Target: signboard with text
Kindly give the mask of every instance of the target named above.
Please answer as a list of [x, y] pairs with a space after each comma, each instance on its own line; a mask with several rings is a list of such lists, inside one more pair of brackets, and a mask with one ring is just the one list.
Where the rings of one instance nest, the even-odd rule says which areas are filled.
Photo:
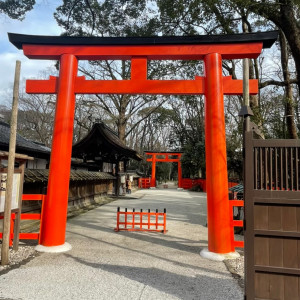
[[[19, 194], [20, 184], [21, 174], [19, 173], [15, 173], [13, 176], [13, 180], [12, 199], [11, 208], [12, 210], [17, 209], [18, 209], [19, 198]], [[5, 202], [5, 198], [7, 179], [7, 173], [1, 172], [0, 173], [0, 213], [2, 213], [4, 212]]]

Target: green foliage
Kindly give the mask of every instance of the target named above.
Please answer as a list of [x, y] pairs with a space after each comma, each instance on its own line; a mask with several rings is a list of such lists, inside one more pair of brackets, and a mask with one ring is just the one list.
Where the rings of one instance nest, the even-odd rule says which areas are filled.
[[[299, 33], [299, 0], [268, 0], [264, 1], [238, 0], [223, 1], [219, 0], [96, 0], [63, 0], [54, 15], [58, 24], [64, 31], [64, 35], [79, 36], [116, 37], [129, 36], [184, 35], [209, 34], [232, 34], [246, 30], [250, 32], [269, 29], [280, 28], [284, 31], [290, 44], [295, 48], [299, 47], [299, 42], [288, 32], [292, 29]], [[185, 153], [182, 159], [184, 177], [198, 177], [200, 173], [204, 176], [205, 164], [204, 125], [204, 106], [202, 97], [183, 96], [179, 97], [113, 95], [103, 96], [97, 95], [101, 109], [106, 112], [106, 117], [117, 126], [126, 126], [126, 134], [133, 134], [130, 146], [141, 150], [179, 150]], [[254, 114], [253, 121], [263, 128], [266, 137], [285, 137], [287, 129], [284, 109], [285, 103], [283, 98], [285, 85], [282, 81], [282, 71], [278, 58], [276, 70], [267, 70], [263, 59], [251, 68], [253, 78], [257, 78], [275, 87], [265, 92], [261, 91], [259, 98], [251, 103]], [[242, 159], [241, 146], [241, 123], [237, 116], [242, 103], [242, 98], [226, 111], [228, 168], [233, 176], [240, 176]], [[203, 75], [203, 65], [198, 61], [149, 61], [148, 66], [148, 79], [194, 79], [196, 75]], [[80, 66], [80, 71], [89, 79], [128, 79], [130, 75], [130, 62], [101, 62], [90, 62], [87, 67]], [[34, 0], [20, 1], [0, 1], [0, 11], [12, 17], [21, 19], [25, 12], [33, 8]], [[239, 62], [226, 62], [224, 62], [224, 75], [242, 74]], [[291, 48], [294, 62], [290, 72], [296, 78], [300, 73], [300, 54]], [[176, 170], [176, 167], [165, 163], [157, 166], [162, 178]], [[295, 111], [299, 110], [299, 91], [295, 90]], [[143, 170], [149, 172], [149, 166], [142, 165]], [[91, 98], [88, 103], [95, 105], [95, 98]], [[289, 11], [291, 18], [284, 19]]]
[[[92, 0], [88, 1], [84, 0], [64, 0], [62, 5], [57, 8], [54, 16], [59, 26], [63, 28], [65, 35], [78, 36], [115, 37], [134, 36], [157, 35], [156, 19], [148, 0], [108, 0], [100, 1]], [[147, 119], [150, 114], [155, 110], [151, 109], [162, 104], [164, 100], [154, 96], [126, 95], [97, 95], [91, 97], [95, 104], [99, 106], [107, 115], [110, 122], [114, 124], [114, 128], [118, 133], [120, 139], [124, 142], [140, 123]], [[86, 63], [80, 62], [79, 67], [79, 71], [89, 79], [93, 80], [97, 79], [108, 80], [124, 80], [130, 78], [130, 61], [95, 61]], [[148, 109], [148, 114], [144, 115], [139, 114], [140, 109]]]
[[170, 147], [174, 150], [178, 150], [184, 152], [182, 159], [182, 165], [183, 177], [197, 177], [205, 175], [205, 157], [204, 134], [204, 106], [203, 99], [198, 96], [185, 96], [171, 102], [173, 110], [173, 115], [172, 122], [170, 123], [172, 130], [172, 134], [170, 140]]
[[147, 6], [147, 0], [107, 0], [103, 1], [89, 0], [91, 1], [81, 0], [74, 1], [64, 0], [62, 5], [57, 8], [54, 16], [60, 26], [64, 29], [66, 34], [71, 35], [79, 35], [87, 36], [91, 35], [96, 36], [107, 36], [111, 37], [118, 36], [134, 36], [151, 35], [156, 34], [155, 18], [150, 17], [151, 8]]
[[172, 165], [173, 164], [164, 162], [162, 163], [157, 163], [156, 166], [156, 177], [159, 182], [165, 182], [172, 179], [171, 176]]
[[263, 126], [265, 130], [265, 135], [267, 139], [283, 139], [288, 138], [288, 133], [287, 122], [285, 112], [282, 108], [286, 105], [286, 98], [282, 95], [273, 94], [270, 100], [264, 98], [268, 96], [266, 95], [261, 99], [265, 102], [262, 103], [263, 108], [262, 110], [264, 122]]
[[162, 31], [166, 35], [174, 34], [179, 35], [193, 35], [201, 33], [209, 34], [226, 33], [232, 33], [238, 31], [238, 21], [236, 18], [235, 8], [231, 1], [201, 0], [188, 0], [190, 1], [178, 0], [174, 1], [170, 0], [158, 0], [157, 4], [160, 10]]
[[23, 20], [25, 16], [26, 12], [32, 10], [35, 3], [35, 0], [3, 0], [5, 1], [0, 1], [0, 14], [2, 13], [13, 19]]
[[190, 142], [185, 145], [184, 146], [182, 150], [184, 154], [181, 161], [182, 163], [183, 177], [186, 178], [190, 178], [205, 177], [205, 146], [204, 141], [199, 141], [191, 140]]
[[243, 158], [242, 154], [241, 143], [240, 142], [236, 140], [230, 139], [231, 140], [227, 140], [227, 161], [228, 177], [232, 180], [242, 180], [243, 174]]

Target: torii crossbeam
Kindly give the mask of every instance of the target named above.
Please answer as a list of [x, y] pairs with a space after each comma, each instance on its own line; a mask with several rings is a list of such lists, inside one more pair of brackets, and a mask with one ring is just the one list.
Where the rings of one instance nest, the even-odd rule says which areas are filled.
[[[73, 129], [75, 102], [75, 94], [165, 94], [205, 95], [205, 133], [206, 155], [207, 193], [208, 221], [208, 250], [215, 253], [229, 253], [235, 250], [231, 241], [231, 229], [229, 215], [228, 187], [226, 153], [225, 125], [223, 95], [242, 95], [242, 80], [233, 80], [229, 77], [222, 77], [222, 59], [257, 58], [263, 49], [271, 46], [277, 38], [278, 32], [259, 33], [213, 36], [173, 37], [154, 37], [144, 38], [140, 37], [108, 38], [86, 37], [56, 37], [9, 34], [9, 39], [17, 48], [22, 49], [27, 57], [33, 59], [59, 60], [60, 65], [59, 77], [52, 77], [48, 80], [27, 80], [26, 89], [28, 93], [48, 93], [57, 94], [56, 110], [47, 195], [44, 205], [40, 243], [46, 247], [58, 247], [64, 245], [66, 224]], [[197, 77], [193, 80], [147, 80], [147, 64], [148, 60], [204, 60], [205, 70], [205, 77]], [[131, 60], [131, 80], [87, 80], [83, 77], [77, 77], [78, 65], [78, 60]], [[250, 80], [250, 93], [255, 95], [258, 91], [258, 80]]]

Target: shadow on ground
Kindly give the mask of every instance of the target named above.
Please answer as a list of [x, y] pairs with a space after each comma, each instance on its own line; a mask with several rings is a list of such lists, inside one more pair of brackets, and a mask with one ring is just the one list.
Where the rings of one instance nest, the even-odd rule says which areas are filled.
[[[65, 253], [67, 257], [72, 258], [77, 262], [96, 269], [100, 269], [104, 271], [128, 278], [129, 279], [151, 287], [155, 289], [182, 299], [212, 299], [216, 300], [233, 299], [238, 299], [234, 293], [230, 291], [230, 286], [228, 283], [228, 279], [217, 278], [204, 275], [187, 276], [156, 268], [145, 268], [106, 264], [92, 263]], [[224, 293], [216, 293], [216, 290], [223, 290]], [[215, 295], [219, 295], [222, 294], [221, 298], [219, 298]], [[205, 284], [209, 281], [209, 285]], [[141, 299], [143, 291], [140, 296]]]

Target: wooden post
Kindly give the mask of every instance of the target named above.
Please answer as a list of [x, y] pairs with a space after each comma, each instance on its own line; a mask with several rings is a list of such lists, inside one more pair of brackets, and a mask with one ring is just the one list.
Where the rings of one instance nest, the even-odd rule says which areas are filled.
[[[248, 107], [250, 106], [249, 95], [249, 59], [245, 58], [247, 59], [243, 59], [243, 92], [244, 106]], [[250, 115], [246, 115], [244, 121], [244, 129], [245, 131], [249, 131], [250, 129]]]
[[17, 120], [18, 106], [19, 88], [21, 63], [22, 62], [16, 61], [15, 73], [13, 93], [13, 98], [11, 119], [10, 128], [10, 134], [9, 151], [8, 164], [7, 181], [5, 197], [4, 217], [3, 222], [3, 234], [1, 254], [1, 264], [6, 266], [9, 262], [9, 244], [10, 234], [11, 212], [11, 204], [12, 198], [13, 180], [14, 168], [15, 156], [16, 142]]
[[22, 205], [23, 184], [24, 180], [25, 164], [27, 162], [24, 160], [20, 162], [19, 169], [21, 170], [20, 177], [20, 182], [19, 193], [18, 198], [19, 196], [18, 203], [18, 211], [16, 214], [15, 222], [14, 227], [14, 233], [13, 246], [13, 250], [17, 251], [19, 247], [19, 241], [20, 225], [21, 221]]
[[245, 58], [247, 59], [243, 59], [243, 91], [244, 105], [249, 106], [249, 59]]

